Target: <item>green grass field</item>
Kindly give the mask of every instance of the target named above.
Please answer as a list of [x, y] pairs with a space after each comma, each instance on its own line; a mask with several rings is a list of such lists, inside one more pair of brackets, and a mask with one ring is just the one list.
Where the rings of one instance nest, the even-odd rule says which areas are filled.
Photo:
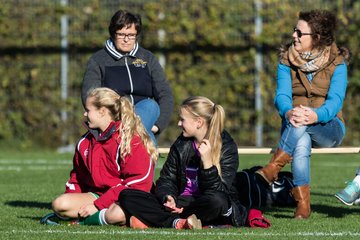
[[[360, 206], [349, 207], [341, 204], [333, 195], [345, 186], [345, 181], [353, 178], [355, 169], [360, 165], [360, 155], [350, 154], [333, 155], [325, 154], [314, 154], [311, 163], [312, 173], [311, 196], [312, 214], [310, 219], [306, 221], [297, 221], [292, 219], [293, 208], [279, 208], [263, 209], [265, 215], [270, 221], [272, 225], [269, 229], [239, 228], [225, 229], [211, 229], [195, 231], [178, 231], [170, 229], [150, 229], [141, 231], [113, 226], [69, 226], [65, 224], [58, 226], [46, 226], [39, 224], [40, 218], [51, 211], [50, 206], [52, 199], [63, 192], [71, 167], [72, 154], [60, 154], [49, 152], [27, 152], [2, 150], [0, 158], [0, 175], [1, 191], [0, 200], [1, 204], [0, 213], [0, 239], [140, 239], [236, 239], [297, 239], [360, 238], [359, 222], [360, 218]], [[240, 168], [246, 168], [256, 165], [264, 165], [271, 155], [240, 155]], [[158, 172], [164, 160], [162, 157], [157, 167]]]

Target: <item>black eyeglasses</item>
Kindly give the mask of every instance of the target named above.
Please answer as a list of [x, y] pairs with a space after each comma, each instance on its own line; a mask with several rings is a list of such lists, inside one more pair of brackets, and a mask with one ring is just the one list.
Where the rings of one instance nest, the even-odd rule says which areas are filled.
[[296, 32], [296, 33], [298, 37], [299, 38], [300, 38], [304, 35], [315, 35], [312, 33], [304, 33], [300, 31], [302, 30], [300, 30], [295, 27], [294, 27], [293, 31]]
[[129, 40], [135, 40], [137, 36], [137, 34], [131, 33], [130, 34], [120, 33], [115, 32], [115, 38], [118, 39], [125, 39], [127, 36]]

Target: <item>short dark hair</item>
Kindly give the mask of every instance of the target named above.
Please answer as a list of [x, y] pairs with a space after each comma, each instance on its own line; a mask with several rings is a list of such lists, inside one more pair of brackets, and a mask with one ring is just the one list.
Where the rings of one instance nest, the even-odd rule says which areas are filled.
[[314, 47], [319, 47], [328, 46], [332, 44], [335, 40], [335, 33], [337, 25], [337, 20], [335, 15], [329, 11], [325, 10], [313, 10], [309, 11], [303, 11], [299, 13], [299, 20], [306, 21], [309, 26], [313, 34], [312, 37], [314, 43]]
[[142, 24], [140, 15], [131, 13], [125, 10], [118, 10], [112, 17], [108, 28], [110, 36], [114, 39], [116, 31], [125, 27], [129, 28], [133, 23], [135, 26], [135, 28], [137, 31], [138, 36], [141, 32]]

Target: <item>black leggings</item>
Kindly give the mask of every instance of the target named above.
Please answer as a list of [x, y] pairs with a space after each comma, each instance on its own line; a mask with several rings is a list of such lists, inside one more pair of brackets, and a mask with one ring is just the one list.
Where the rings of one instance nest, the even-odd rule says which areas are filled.
[[143, 191], [131, 189], [124, 189], [119, 196], [119, 202], [121, 207], [126, 213], [128, 220], [130, 216], [135, 216], [148, 226], [162, 228], [171, 228], [174, 220], [178, 218], [186, 218], [192, 214], [195, 214], [201, 220], [204, 225], [211, 224], [227, 224], [231, 223], [231, 217], [226, 215], [231, 205], [229, 198], [224, 192], [210, 192], [199, 197], [195, 197], [179, 196], [176, 201], [177, 203], [177, 207], [184, 208], [183, 212], [180, 214], [175, 214], [168, 211], [158, 200], [155, 195]]

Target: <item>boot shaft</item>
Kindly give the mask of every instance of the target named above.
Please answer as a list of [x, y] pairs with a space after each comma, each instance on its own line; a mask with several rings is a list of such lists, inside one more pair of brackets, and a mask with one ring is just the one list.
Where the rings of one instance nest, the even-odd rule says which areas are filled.
[[270, 163], [272, 163], [282, 168], [287, 164], [291, 162], [292, 158], [290, 155], [281, 149], [279, 148], [277, 148], [270, 161]]
[[310, 204], [310, 187], [307, 185], [303, 185], [305, 186], [300, 186], [294, 187], [291, 191], [293, 197], [297, 204], [297, 207], [294, 214], [294, 218], [299, 219], [307, 219], [310, 215], [311, 211]]
[[259, 176], [269, 184], [270, 184], [278, 178], [278, 174], [281, 170], [286, 164], [291, 162], [292, 158], [291, 156], [281, 149], [277, 148], [270, 161], [266, 166], [261, 169], [255, 172], [259, 175]]

